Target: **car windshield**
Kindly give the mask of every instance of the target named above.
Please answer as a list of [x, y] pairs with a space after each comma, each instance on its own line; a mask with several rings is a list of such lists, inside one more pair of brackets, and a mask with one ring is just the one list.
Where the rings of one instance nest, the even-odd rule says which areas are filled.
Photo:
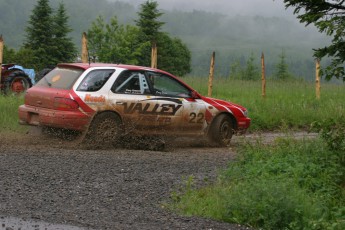
[[61, 68], [57, 67], [50, 72], [41, 79], [36, 85], [41, 86], [54, 88], [63, 89], [71, 89], [73, 85], [75, 82], [83, 72], [84, 70], [80, 69], [66, 68]]

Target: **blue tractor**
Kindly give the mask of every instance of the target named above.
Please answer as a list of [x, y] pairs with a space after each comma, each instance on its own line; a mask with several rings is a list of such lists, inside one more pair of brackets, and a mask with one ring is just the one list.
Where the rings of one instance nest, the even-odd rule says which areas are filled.
[[1, 67], [0, 89], [4, 94], [16, 93], [16, 94], [24, 92], [34, 84], [35, 84], [35, 71], [32, 69], [26, 69], [21, 66], [13, 64], [3, 64]]

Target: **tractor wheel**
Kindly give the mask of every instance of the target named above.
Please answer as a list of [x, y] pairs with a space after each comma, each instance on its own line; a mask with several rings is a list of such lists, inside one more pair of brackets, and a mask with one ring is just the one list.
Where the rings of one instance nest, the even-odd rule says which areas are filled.
[[29, 78], [23, 71], [15, 71], [12, 73], [6, 78], [5, 83], [5, 94], [8, 94], [6, 95], [13, 93], [17, 94], [25, 92], [26, 90], [32, 86], [31, 80]]
[[111, 146], [115, 145], [118, 140], [120, 136], [121, 130], [121, 120], [119, 116], [111, 112], [105, 112], [97, 115], [94, 118], [89, 128], [83, 141], [87, 146], [102, 147]]
[[229, 146], [232, 136], [234, 132], [233, 123], [232, 118], [225, 114], [222, 114], [215, 118], [214, 122], [212, 122], [210, 129], [208, 133], [209, 140], [213, 143], [219, 146]]

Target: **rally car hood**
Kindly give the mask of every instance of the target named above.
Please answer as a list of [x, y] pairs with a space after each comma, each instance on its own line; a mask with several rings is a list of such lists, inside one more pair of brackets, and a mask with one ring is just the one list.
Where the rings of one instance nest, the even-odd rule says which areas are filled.
[[201, 96], [202, 99], [209, 104], [213, 106], [220, 111], [223, 111], [232, 113], [239, 116], [245, 116], [247, 109], [240, 105], [227, 101], [213, 98], [209, 97]]

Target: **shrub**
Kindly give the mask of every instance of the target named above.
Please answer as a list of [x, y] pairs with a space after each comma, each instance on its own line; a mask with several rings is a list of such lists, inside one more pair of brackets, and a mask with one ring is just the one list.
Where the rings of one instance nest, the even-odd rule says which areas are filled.
[[219, 182], [212, 186], [192, 191], [189, 186], [188, 192], [180, 196], [179, 202], [175, 200], [173, 207], [189, 215], [198, 215], [225, 221], [237, 223], [263, 229], [343, 229], [345, 224], [345, 214], [344, 210], [345, 196], [343, 185], [345, 170], [341, 162], [339, 154], [335, 154], [334, 150], [328, 148], [327, 144], [320, 139], [299, 141], [291, 139], [278, 139], [273, 146], [267, 146], [260, 143], [252, 144], [247, 143], [241, 150], [236, 161], [231, 163], [227, 169], [219, 176]]

